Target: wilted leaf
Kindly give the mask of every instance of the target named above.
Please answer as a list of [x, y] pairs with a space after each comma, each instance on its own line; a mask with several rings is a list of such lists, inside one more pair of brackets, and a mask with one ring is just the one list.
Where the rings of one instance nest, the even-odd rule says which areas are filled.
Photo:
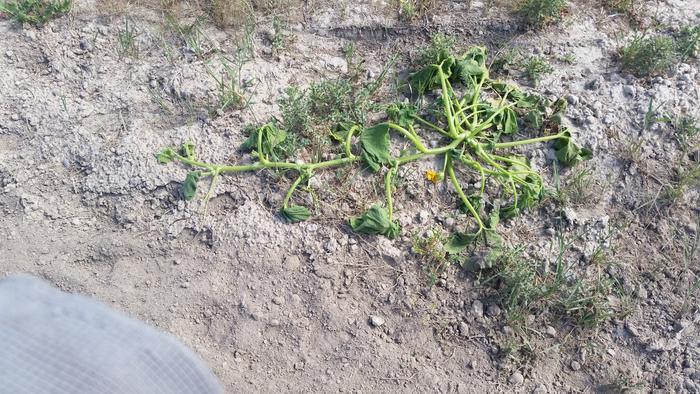
[[195, 147], [194, 143], [190, 142], [186, 142], [181, 146], [181, 150], [180, 154], [185, 157], [192, 160], [195, 160]]
[[453, 79], [457, 79], [466, 85], [471, 85], [471, 78], [475, 78], [477, 81], [488, 77], [488, 69], [485, 64], [486, 56], [486, 49], [483, 47], [473, 47], [464, 55], [456, 60], [451, 74]]
[[337, 142], [345, 142], [348, 135], [353, 129], [357, 124], [353, 122], [339, 122], [330, 133], [330, 137]]
[[174, 160], [176, 153], [172, 148], [167, 148], [157, 154], [157, 159], [160, 164], [167, 164]]
[[554, 146], [556, 156], [560, 163], [566, 166], [572, 166], [582, 161], [588, 160], [592, 158], [592, 150], [585, 148], [580, 148], [572, 141], [570, 132], [565, 131], [563, 136], [555, 141]]
[[262, 133], [262, 152], [264, 155], [268, 155], [272, 154], [275, 147], [284, 142], [287, 137], [287, 132], [279, 128], [273, 123], [268, 123], [255, 130], [241, 146], [241, 149], [245, 151], [255, 151], [258, 147], [258, 137], [259, 133]]
[[281, 216], [289, 223], [295, 223], [305, 221], [312, 215], [309, 209], [303, 206], [293, 205], [286, 208], [283, 208], [280, 212]]
[[449, 253], [452, 254], [460, 253], [461, 252], [474, 241], [478, 238], [478, 233], [455, 232], [444, 246], [445, 250]]
[[393, 223], [390, 221], [388, 213], [386, 209], [378, 205], [373, 205], [366, 213], [359, 217], [351, 218], [350, 221], [350, 225], [353, 230], [360, 233], [375, 235], [380, 234], [392, 239], [399, 235], [400, 231], [400, 227], [398, 223]]
[[389, 144], [389, 126], [383, 123], [364, 130], [360, 136], [360, 141], [363, 151], [362, 156], [366, 162], [374, 172], [378, 171], [383, 164], [388, 164], [390, 159]]
[[410, 76], [409, 81], [412, 87], [416, 90], [418, 94], [422, 95], [431, 90], [441, 87], [441, 81], [439, 75], [439, 65], [442, 64], [442, 71], [446, 78], [450, 77], [452, 73], [452, 69], [455, 63], [454, 57], [450, 56], [438, 62], [427, 66]]
[[395, 123], [404, 128], [407, 128], [414, 123], [414, 120], [417, 115], [417, 109], [414, 105], [406, 103], [395, 103], [390, 105], [389, 105], [386, 111], [391, 121]]
[[201, 172], [195, 171], [187, 174], [186, 178], [183, 184], [182, 189], [184, 198], [188, 201], [193, 199], [196, 194], [197, 188], [197, 184], [201, 176]]

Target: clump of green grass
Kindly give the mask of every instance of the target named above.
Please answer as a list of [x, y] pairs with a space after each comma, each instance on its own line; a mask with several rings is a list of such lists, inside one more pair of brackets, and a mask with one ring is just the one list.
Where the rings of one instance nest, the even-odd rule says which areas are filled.
[[663, 35], [652, 37], [636, 37], [626, 46], [621, 49], [620, 54], [620, 60], [622, 69], [630, 72], [639, 77], [662, 74], [668, 71], [675, 63], [677, 58], [676, 53], [676, 46], [672, 38]]
[[433, 9], [436, 3], [436, 0], [398, 0], [397, 4], [398, 4], [399, 15], [402, 19], [409, 20], [413, 19], [417, 17], [426, 15]]
[[49, 21], [59, 17], [69, 12], [72, 4], [71, 0], [16, 0], [14, 1], [0, 2], [0, 13], [6, 13], [19, 23], [29, 23], [33, 25], [42, 25]]
[[124, 55], [132, 56], [136, 56], [138, 53], [138, 48], [136, 44], [136, 38], [138, 35], [136, 28], [133, 26], [133, 22], [128, 18], [124, 18], [124, 28], [118, 31], [118, 41], [120, 45], [120, 53]]
[[682, 29], [677, 39], [677, 52], [680, 60], [685, 61], [690, 58], [697, 57], [700, 50], [700, 24], [695, 26], [687, 26]]
[[412, 242], [412, 252], [416, 255], [423, 265], [428, 277], [428, 283], [430, 287], [434, 286], [438, 279], [456, 260], [454, 256], [447, 253], [444, 247], [447, 240], [440, 229], [431, 229], [426, 236], [414, 235]]
[[522, 332], [526, 332], [527, 316], [545, 311], [549, 311], [548, 322], [568, 323], [579, 328], [594, 328], [614, 315], [614, 309], [607, 298], [616, 292], [616, 281], [605, 272], [604, 267], [610, 264], [603, 253], [596, 253], [597, 258], [591, 258], [590, 264], [597, 267], [592, 274], [580, 273], [572, 274], [573, 265], [564, 257], [571, 243], [559, 238], [559, 252], [552, 263], [530, 259], [524, 256], [522, 247], [512, 248], [501, 247], [497, 254], [492, 267], [481, 273], [483, 282], [492, 286], [497, 292], [497, 298], [506, 315], [510, 326]]
[[233, 108], [243, 108], [247, 102], [247, 100], [243, 92], [246, 87], [242, 83], [240, 77], [240, 73], [242, 65], [241, 63], [236, 64], [223, 56], [220, 56], [221, 71], [218, 73], [208, 67], [207, 72], [216, 83], [217, 97], [217, 102], [212, 113], [221, 113]]
[[555, 69], [549, 64], [545, 58], [538, 56], [533, 56], [528, 59], [524, 64], [525, 74], [535, 87], [538, 86], [541, 79], [543, 75], [551, 72]]
[[526, 24], [531, 27], [540, 28], [549, 24], [559, 21], [566, 6], [566, 0], [523, 0], [518, 7], [518, 11]]
[[699, 148], [700, 148], [700, 129], [700, 122], [697, 118], [690, 116], [679, 116], [673, 123], [674, 137], [680, 147], [685, 154]]

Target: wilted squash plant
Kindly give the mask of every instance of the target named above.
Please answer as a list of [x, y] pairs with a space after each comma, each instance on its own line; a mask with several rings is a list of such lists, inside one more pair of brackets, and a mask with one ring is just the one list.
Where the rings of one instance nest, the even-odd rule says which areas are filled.
[[[512, 148], [523, 145], [553, 141], [558, 160], [566, 166], [591, 158], [591, 152], [574, 145], [570, 133], [561, 123], [561, 118], [566, 109], [566, 102], [560, 99], [553, 101], [541, 96], [524, 92], [515, 86], [491, 79], [486, 64], [486, 48], [474, 47], [461, 56], [454, 56], [445, 49], [435, 54], [431, 62], [410, 76], [408, 82], [421, 99], [439, 109], [421, 113], [416, 105], [403, 102], [386, 105], [387, 121], [370, 126], [341, 122], [328, 136], [342, 146], [341, 153], [331, 160], [304, 163], [299, 161], [281, 161], [274, 151], [287, 137], [287, 132], [270, 123], [258, 128], [241, 147], [251, 153], [252, 163], [240, 165], [213, 164], [196, 159], [194, 145], [186, 142], [180, 149], [168, 148], [159, 153], [157, 157], [160, 163], [179, 162], [193, 168], [183, 184], [183, 195], [188, 201], [195, 196], [198, 182], [204, 178], [211, 178], [211, 183], [205, 200], [209, 199], [219, 176], [224, 174], [271, 169], [295, 171], [297, 176], [284, 197], [280, 214], [290, 223], [308, 220], [312, 213], [307, 207], [291, 204], [292, 196], [302, 182], [306, 182], [318, 172], [325, 169], [362, 163], [375, 173], [383, 172], [385, 181], [385, 201], [383, 205], [375, 204], [365, 214], [350, 219], [349, 224], [354, 231], [367, 234], [380, 234], [394, 239], [400, 232], [400, 225], [393, 219], [392, 180], [402, 165], [421, 160], [439, 158], [443, 168], [428, 175], [433, 181], [449, 181], [454, 188], [461, 208], [473, 218], [474, 224], [451, 235], [444, 249], [450, 253], [458, 253], [479, 238], [492, 242], [499, 242], [496, 227], [499, 220], [512, 218], [537, 204], [543, 198], [543, 180], [523, 156], [512, 153]], [[460, 167], [472, 171], [480, 178], [479, 189], [467, 195], [455, 170]], [[496, 184], [502, 206], [490, 206], [487, 214], [483, 202], [487, 184]], [[390, 134], [395, 134], [411, 142], [413, 149], [396, 155], [391, 152]], [[442, 146], [427, 148], [423, 138], [428, 133], [440, 134]], [[516, 139], [516, 134], [523, 129], [539, 135], [529, 139]]]

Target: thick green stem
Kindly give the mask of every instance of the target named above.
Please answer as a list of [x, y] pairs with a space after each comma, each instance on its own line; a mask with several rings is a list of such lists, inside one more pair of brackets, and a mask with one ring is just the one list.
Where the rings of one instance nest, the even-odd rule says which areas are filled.
[[478, 213], [469, 201], [468, 198], [463, 191], [456, 177], [455, 173], [454, 168], [451, 162], [447, 166], [448, 175], [458, 195], [464, 204], [470, 212], [476, 221], [479, 226], [479, 230], [477, 234], [483, 231], [484, 225]]
[[291, 198], [294, 192], [300, 183], [304, 178], [304, 174], [302, 174], [298, 176], [298, 177], [292, 184], [288, 190], [283, 201], [283, 208], [288, 208], [288, 205]]
[[[561, 138], [566, 135], [562, 133], [555, 135], [540, 137], [531, 139], [514, 141], [494, 144], [493, 147], [496, 149], [504, 149], [522, 145], [530, 144], [549, 141]], [[483, 146], [486, 147], [486, 145]]]
[[393, 219], [393, 210], [392, 187], [392, 177], [395, 175], [396, 167], [390, 168], [385, 177], [385, 196], [387, 205], [387, 209], [390, 223]]

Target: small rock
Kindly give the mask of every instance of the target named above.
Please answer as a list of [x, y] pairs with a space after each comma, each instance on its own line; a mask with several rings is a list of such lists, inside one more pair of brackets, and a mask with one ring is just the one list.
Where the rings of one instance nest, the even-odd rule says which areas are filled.
[[295, 271], [299, 269], [301, 265], [301, 262], [299, 257], [295, 255], [290, 255], [285, 258], [285, 265], [287, 270], [290, 271]]
[[545, 331], [547, 335], [552, 336], [550, 337], [555, 337], [557, 333], [556, 329], [555, 328], [551, 326], [547, 326]]
[[542, 384], [540, 384], [533, 390], [533, 394], [547, 394], [547, 389], [546, 385]]
[[87, 39], [85, 38], [81, 38], [79, 44], [81, 49], [85, 51], [92, 51], [93, 47], [91, 42]]
[[280, 296], [275, 296], [277, 297], [272, 298], [272, 302], [277, 305], [282, 305], [286, 302], [285, 301], [284, 297]]
[[500, 315], [501, 311], [500, 307], [498, 305], [494, 304], [490, 304], [487, 308], [486, 314], [491, 317], [496, 317]]
[[573, 371], [579, 371], [581, 368], [581, 366], [579, 362], [574, 360], [574, 361], [571, 362], [570, 367]]
[[484, 312], [484, 308], [483, 303], [479, 300], [475, 300], [472, 305], [472, 309], [471, 310], [474, 315], [478, 317], [483, 317]]
[[523, 383], [524, 381], [524, 377], [521, 373], [517, 372], [516, 372], [512, 374], [509, 379], [509, 383], [515, 385], [519, 385]]
[[623, 92], [626, 96], [631, 97], [635, 97], [636, 93], [636, 90], [634, 86], [630, 85], [625, 85], [623, 88]]
[[190, 283], [189, 282], [185, 282], [181, 284], [181, 288], [188, 288], [190, 287]]
[[639, 337], [640, 335], [638, 330], [630, 321], [626, 322], [625, 326], [628, 332], [635, 337]]
[[10, 119], [13, 121], [17, 121], [21, 118], [20, 117], [18, 114], [14, 113], [12, 115], [11, 113]]
[[430, 219], [430, 214], [427, 210], [424, 210], [420, 211], [417, 218], [419, 224], [427, 224]]
[[10, 59], [12, 58], [14, 54], [13, 55], [13, 51], [9, 50], [5, 52], [5, 56]]
[[460, 322], [458, 326], [458, 331], [460, 336], [465, 337], [467, 337], [469, 333], [469, 328], [466, 322]]
[[568, 95], [566, 98], [569, 104], [573, 106], [576, 106], [579, 102], [580, 100], [578, 96], [574, 95]]
[[385, 320], [383, 317], [376, 315], [372, 315], [369, 317], [369, 321], [371, 325], [372, 326], [376, 328], [376, 327], [380, 327], [385, 324]]

